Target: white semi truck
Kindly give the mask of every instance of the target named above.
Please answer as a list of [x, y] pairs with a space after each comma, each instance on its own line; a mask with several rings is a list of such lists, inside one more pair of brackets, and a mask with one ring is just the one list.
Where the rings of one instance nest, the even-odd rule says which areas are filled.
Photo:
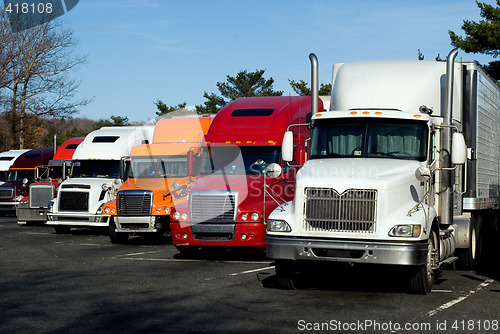
[[84, 140], [76, 149], [73, 155], [73, 160], [70, 178], [61, 183], [57, 196], [49, 205], [46, 225], [53, 226], [57, 233], [68, 233], [72, 227], [108, 227], [109, 215], [103, 215], [102, 208], [105, 203], [116, 198], [116, 190], [120, 187], [127, 175], [126, 164], [130, 151], [133, 146], [149, 143], [153, 136], [154, 126], [126, 126], [116, 127], [104, 127], [94, 131], [87, 135]]
[[[412, 292], [426, 294], [431, 290], [435, 272], [444, 263], [457, 262], [465, 267], [472, 268], [486, 251], [485, 239], [497, 230], [500, 195], [500, 87], [474, 62], [455, 62], [457, 51], [453, 49], [446, 62], [406, 61], [378, 61], [338, 64], [334, 65], [330, 111], [312, 115], [309, 159], [298, 173], [294, 200], [276, 209], [269, 217], [267, 224], [267, 256], [274, 260], [279, 284], [285, 288], [293, 288], [300, 280], [300, 275], [311, 261], [330, 261], [402, 266]], [[283, 159], [290, 162], [293, 155], [292, 134], [287, 131], [282, 148]], [[313, 93], [317, 92], [318, 64], [315, 55], [311, 53]]]

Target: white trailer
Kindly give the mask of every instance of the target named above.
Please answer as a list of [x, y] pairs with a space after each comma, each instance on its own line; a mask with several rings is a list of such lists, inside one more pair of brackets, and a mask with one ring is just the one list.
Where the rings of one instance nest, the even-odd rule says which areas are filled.
[[[431, 290], [435, 272], [443, 263], [457, 262], [470, 269], [486, 254], [487, 238], [498, 229], [498, 210], [500, 203], [500, 87], [474, 62], [455, 63], [456, 49], [449, 54], [447, 62], [401, 61], [380, 61], [338, 64], [333, 67], [331, 111], [312, 115], [309, 159], [298, 173], [294, 200], [276, 209], [269, 217], [267, 230], [267, 256], [275, 260], [277, 277], [282, 287], [293, 288], [301, 272], [312, 261], [329, 261], [394, 265], [405, 267], [411, 292], [425, 294]], [[284, 160], [290, 160], [293, 150], [289, 140], [284, 140], [282, 151]], [[313, 82], [317, 81], [317, 60], [312, 54]]]
[[70, 178], [61, 183], [57, 196], [49, 205], [46, 224], [53, 227], [57, 233], [67, 233], [73, 227], [108, 227], [109, 215], [102, 215], [102, 208], [105, 203], [115, 198], [117, 190], [121, 185], [126, 177], [126, 161], [133, 146], [145, 144], [151, 141], [154, 130], [154, 126], [141, 126], [137, 127], [125, 126], [123, 127], [105, 127], [91, 132], [77, 148], [74, 153]]

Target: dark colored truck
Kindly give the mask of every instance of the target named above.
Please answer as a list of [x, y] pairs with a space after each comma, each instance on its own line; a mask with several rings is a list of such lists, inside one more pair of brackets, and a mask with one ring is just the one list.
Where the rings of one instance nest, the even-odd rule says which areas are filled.
[[29, 185], [37, 181], [47, 177], [48, 173], [47, 165], [54, 155], [54, 148], [37, 148], [29, 151], [20, 156], [10, 168], [6, 182], [0, 186], [0, 212], [9, 213], [15, 213], [17, 207], [22, 199], [29, 194]]

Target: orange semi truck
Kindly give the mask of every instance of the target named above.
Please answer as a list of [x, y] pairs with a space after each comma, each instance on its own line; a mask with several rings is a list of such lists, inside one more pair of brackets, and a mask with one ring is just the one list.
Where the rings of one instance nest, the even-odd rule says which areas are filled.
[[112, 243], [124, 243], [130, 234], [153, 233], [162, 234], [169, 230], [171, 208], [177, 203], [185, 201], [191, 185], [195, 178], [188, 175], [187, 166], [187, 155], [189, 151], [196, 153], [210, 127], [213, 117], [203, 116], [189, 116], [176, 118], [163, 118], [156, 124], [152, 144], [137, 145], [132, 148], [130, 154], [130, 168], [129, 177], [118, 190], [116, 199], [105, 204], [102, 212], [111, 216], [109, 227], [109, 235]]

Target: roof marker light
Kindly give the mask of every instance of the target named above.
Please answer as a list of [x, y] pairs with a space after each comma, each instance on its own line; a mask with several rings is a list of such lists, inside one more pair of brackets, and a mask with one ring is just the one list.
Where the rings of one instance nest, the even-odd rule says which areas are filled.
[[367, 115], [371, 113], [367, 111], [363, 111], [365, 112], [362, 112], [362, 114]]
[[384, 113], [380, 112], [375, 112], [376, 115], [381, 115]]
[[357, 112], [353, 111], [349, 113], [352, 115], [357, 115]]
[[416, 118], [420, 118], [422, 116], [419, 114], [414, 114], [415, 119]]

